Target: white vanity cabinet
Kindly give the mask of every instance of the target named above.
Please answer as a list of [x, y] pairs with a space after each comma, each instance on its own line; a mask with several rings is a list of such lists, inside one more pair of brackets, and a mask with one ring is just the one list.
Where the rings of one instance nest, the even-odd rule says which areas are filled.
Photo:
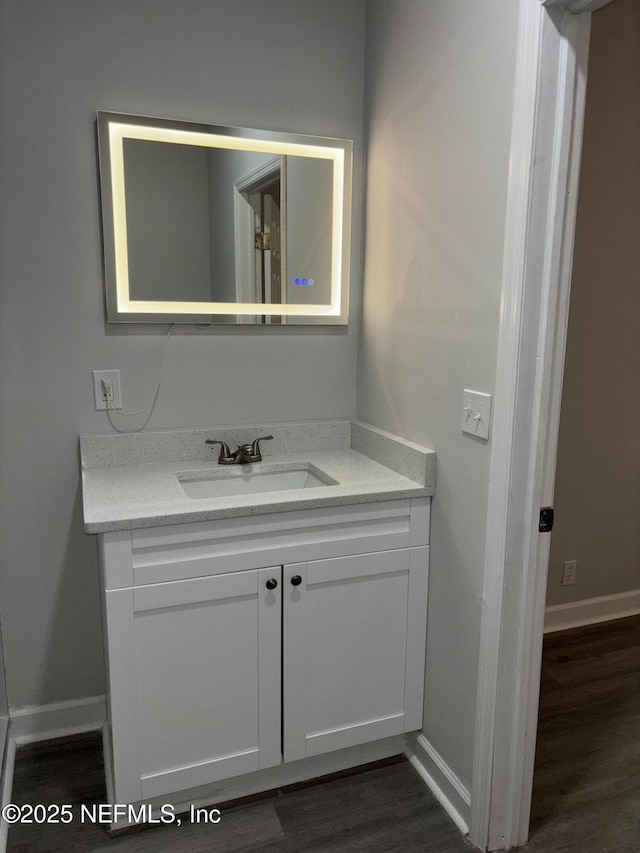
[[417, 730], [422, 722], [427, 601], [429, 498], [420, 498], [104, 533], [99, 536], [104, 593], [104, 626], [108, 681], [107, 763], [112, 802], [123, 803], [174, 796], [189, 789]]

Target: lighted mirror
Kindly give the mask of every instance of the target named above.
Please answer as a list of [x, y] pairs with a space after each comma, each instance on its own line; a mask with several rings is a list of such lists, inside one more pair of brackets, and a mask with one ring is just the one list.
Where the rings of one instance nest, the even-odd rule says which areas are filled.
[[109, 322], [198, 322], [270, 324], [347, 324], [348, 310], [352, 152], [352, 141], [173, 121], [137, 116], [98, 112], [98, 133], [104, 242], [107, 317]]

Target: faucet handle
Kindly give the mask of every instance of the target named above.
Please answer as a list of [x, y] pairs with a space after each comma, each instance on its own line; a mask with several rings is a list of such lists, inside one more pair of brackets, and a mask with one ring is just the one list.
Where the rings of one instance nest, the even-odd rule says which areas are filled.
[[224, 441], [208, 439], [205, 443], [207, 444], [214, 445], [219, 444], [221, 447], [218, 459], [218, 464], [233, 464], [235, 460], [232, 454], [231, 454], [229, 446]]
[[259, 443], [264, 440], [273, 440], [273, 435], [268, 435], [255, 439], [251, 446], [251, 462], [258, 462], [262, 461], [262, 457], [260, 449]]

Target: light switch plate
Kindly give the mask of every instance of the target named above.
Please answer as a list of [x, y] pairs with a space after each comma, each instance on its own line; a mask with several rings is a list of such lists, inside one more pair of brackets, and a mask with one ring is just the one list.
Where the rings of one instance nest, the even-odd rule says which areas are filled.
[[466, 433], [482, 439], [487, 440], [489, 436], [492, 396], [489, 394], [465, 389], [463, 393], [462, 418], [462, 431]]

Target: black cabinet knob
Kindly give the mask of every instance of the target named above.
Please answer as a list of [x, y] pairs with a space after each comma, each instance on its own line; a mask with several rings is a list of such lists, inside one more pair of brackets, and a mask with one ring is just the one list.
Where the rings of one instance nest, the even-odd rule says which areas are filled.
[[272, 590], [276, 588], [278, 584], [277, 580], [273, 578], [272, 578], [268, 580], [267, 579], [266, 585], [267, 589]]
[[302, 582], [302, 577], [299, 575], [294, 575], [291, 579], [291, 584], [294, 586], [299, 586]]

